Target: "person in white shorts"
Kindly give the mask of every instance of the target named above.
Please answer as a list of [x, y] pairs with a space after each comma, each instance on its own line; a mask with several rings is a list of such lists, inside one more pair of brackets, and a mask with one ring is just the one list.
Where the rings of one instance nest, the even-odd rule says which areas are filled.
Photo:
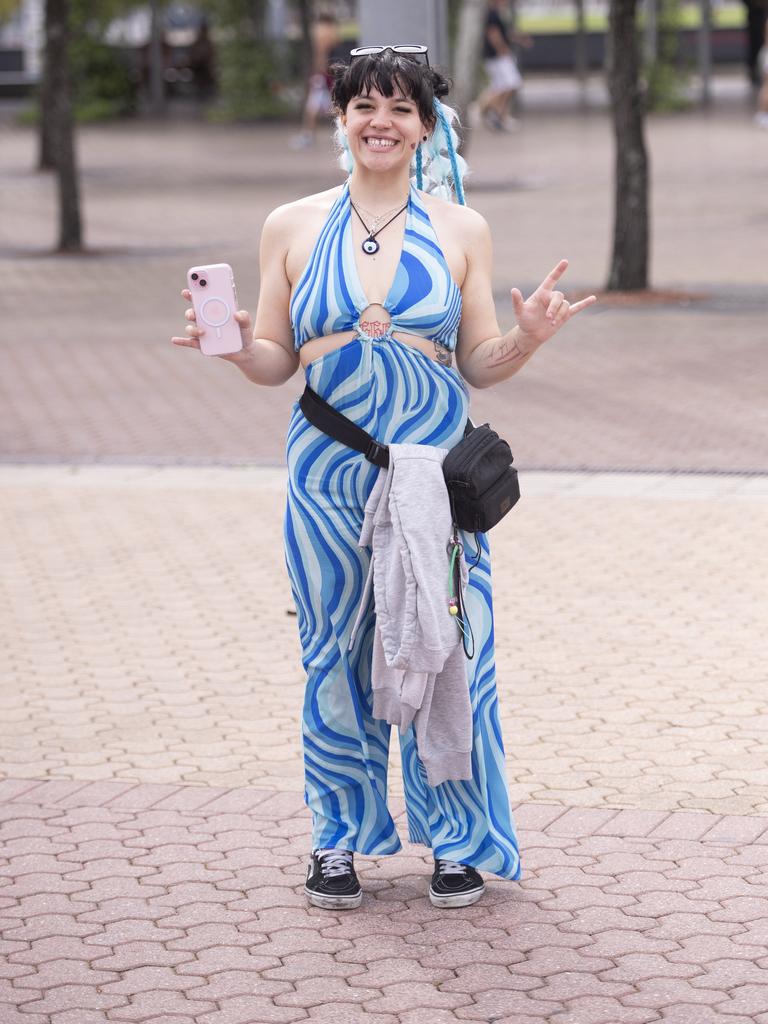
[[308, 80], [306, 97], [303, 114], [302, 130], [291, 139], [291, 149], [303, 149], [314, 145], [318, 120], [331, 114], [333, 110], [330, 89], [331, 77], [328, 69], [332, 59], [332, 53], [339, 41], [338, 21], [334, 15], [321, 12], [314, 21], [311, 31], [313, 60], [311, 73]]
[[513, 42], [530, 47], [531, 42], [528, 36], [510, 32], [501, 15], [507, 4], [507, 0], [489, 0], [485, 23], [483, 43], [483, 57], [489, 85], [480, 96], [472, 113], [476, 121], [482, 119], [493, 129], [498, 131], [514, 129], [516, 123], [508, 117], [510, 100], [522, 86], [522, 77], [512, 51]]

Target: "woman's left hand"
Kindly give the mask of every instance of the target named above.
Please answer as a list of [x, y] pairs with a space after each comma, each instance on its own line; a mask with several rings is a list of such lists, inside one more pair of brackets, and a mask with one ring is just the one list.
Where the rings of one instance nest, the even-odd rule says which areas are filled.
[[525, 338], [530, 339], [532, 346], [537, 347], [550, 338], [572, 317], [598, 300], [594, 294], [571, 305], [562, 292], [553, 288], [568, 267], [568, 259], [562, 259], [527, 300], [523, 299], [522, 293], [515, 287], [510, 291], [518, 326]]

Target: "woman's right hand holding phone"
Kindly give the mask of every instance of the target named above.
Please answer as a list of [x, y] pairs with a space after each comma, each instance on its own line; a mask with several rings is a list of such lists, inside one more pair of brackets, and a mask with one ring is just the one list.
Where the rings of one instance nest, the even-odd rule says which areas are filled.
[[[252, 343], [252, 324], [250, 314], [243, 309], [232, 314], [240, 328], [243, 347], [241, 351], [234, 353], [217, 355], [219, 358], [238, 363], [248, 351]], [[185, 312], [185, 317], [187, 324], [184, 337], [175, 336], [170, 339], [172, 343], [180, 347], [188, 347], [200, 350], [200, 337], [205, 331], [198, 326], [194, 308], [189, 307]], [[190, 290], [186, 288], [181, 291], [182, 297], [188, 301], [192, 302], [192, 296]]]

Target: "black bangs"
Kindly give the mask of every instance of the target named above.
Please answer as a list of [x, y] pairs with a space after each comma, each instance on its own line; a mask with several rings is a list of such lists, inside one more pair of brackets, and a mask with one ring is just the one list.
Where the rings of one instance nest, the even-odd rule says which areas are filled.
[[348, 104], [354, 97], [367, 95], [374, 90], [389, 98], [401, 93], [417, 105], [422, 123], [430, 127], [436, 121], [433, 105], [434, 98], [447, 95], [450, 83], [438, 70], [387, 49], [381, 54], [355, 58], [350, 64], [334, 64], [330, 70], [333, 76], [332, 97], [334, 104], [341, 113], [345, 112]]

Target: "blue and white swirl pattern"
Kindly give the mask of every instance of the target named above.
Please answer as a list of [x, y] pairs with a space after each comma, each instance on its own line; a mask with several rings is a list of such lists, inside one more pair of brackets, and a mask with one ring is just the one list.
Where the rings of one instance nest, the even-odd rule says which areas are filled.
[[[452, 277], [429, 217], [416, 188], [412, 184], [409, 196], [401, 257], [389, 293], [382, 304], [391, 318], [390, 329], [426, 337], [453, 351], [456, 346], [461, 310], [461, 292]], [[370, 305], [361, 284], [354, 257], [349, 186], [347, 181], [331, 210], [306, 266], [294, 290], [290, 305], [290, 315], [297, 351], [307, 340], [356, 328], [361, 313]]]
[[[402, 845], [386, 802], [390, 725], [372, 717], [371, 660], [374, 612], [371, 601], [352, 650], [347, 649], [369, 564], [369, 550], [357, 547], [364, 507], [379, 471], [362, 456], [328, 437], [307, 422], [296, 403], [286, 439], [289, 482], [285, 523], [286, 560], [297, 609], [304, 667], [307, 674], [302, 726], [305, 769], [305, 799], [313, 818], [312, 846], [344, 848], [371, 856], [396, 853]], [[489, 550], [484, 536], [480, 564], [471, 571], [466, 603], [475, 637], [476, 655], [467, 665], [473, 715], [473, 779], [429, 786], [418, 754], [413, 725], [400, 737], [409, 840], [430, 847], [436, 856], [453, 859], [512, 880], [520, 877], [520, 861], [508, 790], [496, 690]], [[389, 334], [375, 339], [360, 336], [313, 361], [306, 370], [307, 382], [323, 398], [384, 443], [407, 442], [453, 447], [462, 437], [468, 410], [468, 392], [459, 374]], [[472, 536], [463, 538], [469, 552], [475, 550]]]

